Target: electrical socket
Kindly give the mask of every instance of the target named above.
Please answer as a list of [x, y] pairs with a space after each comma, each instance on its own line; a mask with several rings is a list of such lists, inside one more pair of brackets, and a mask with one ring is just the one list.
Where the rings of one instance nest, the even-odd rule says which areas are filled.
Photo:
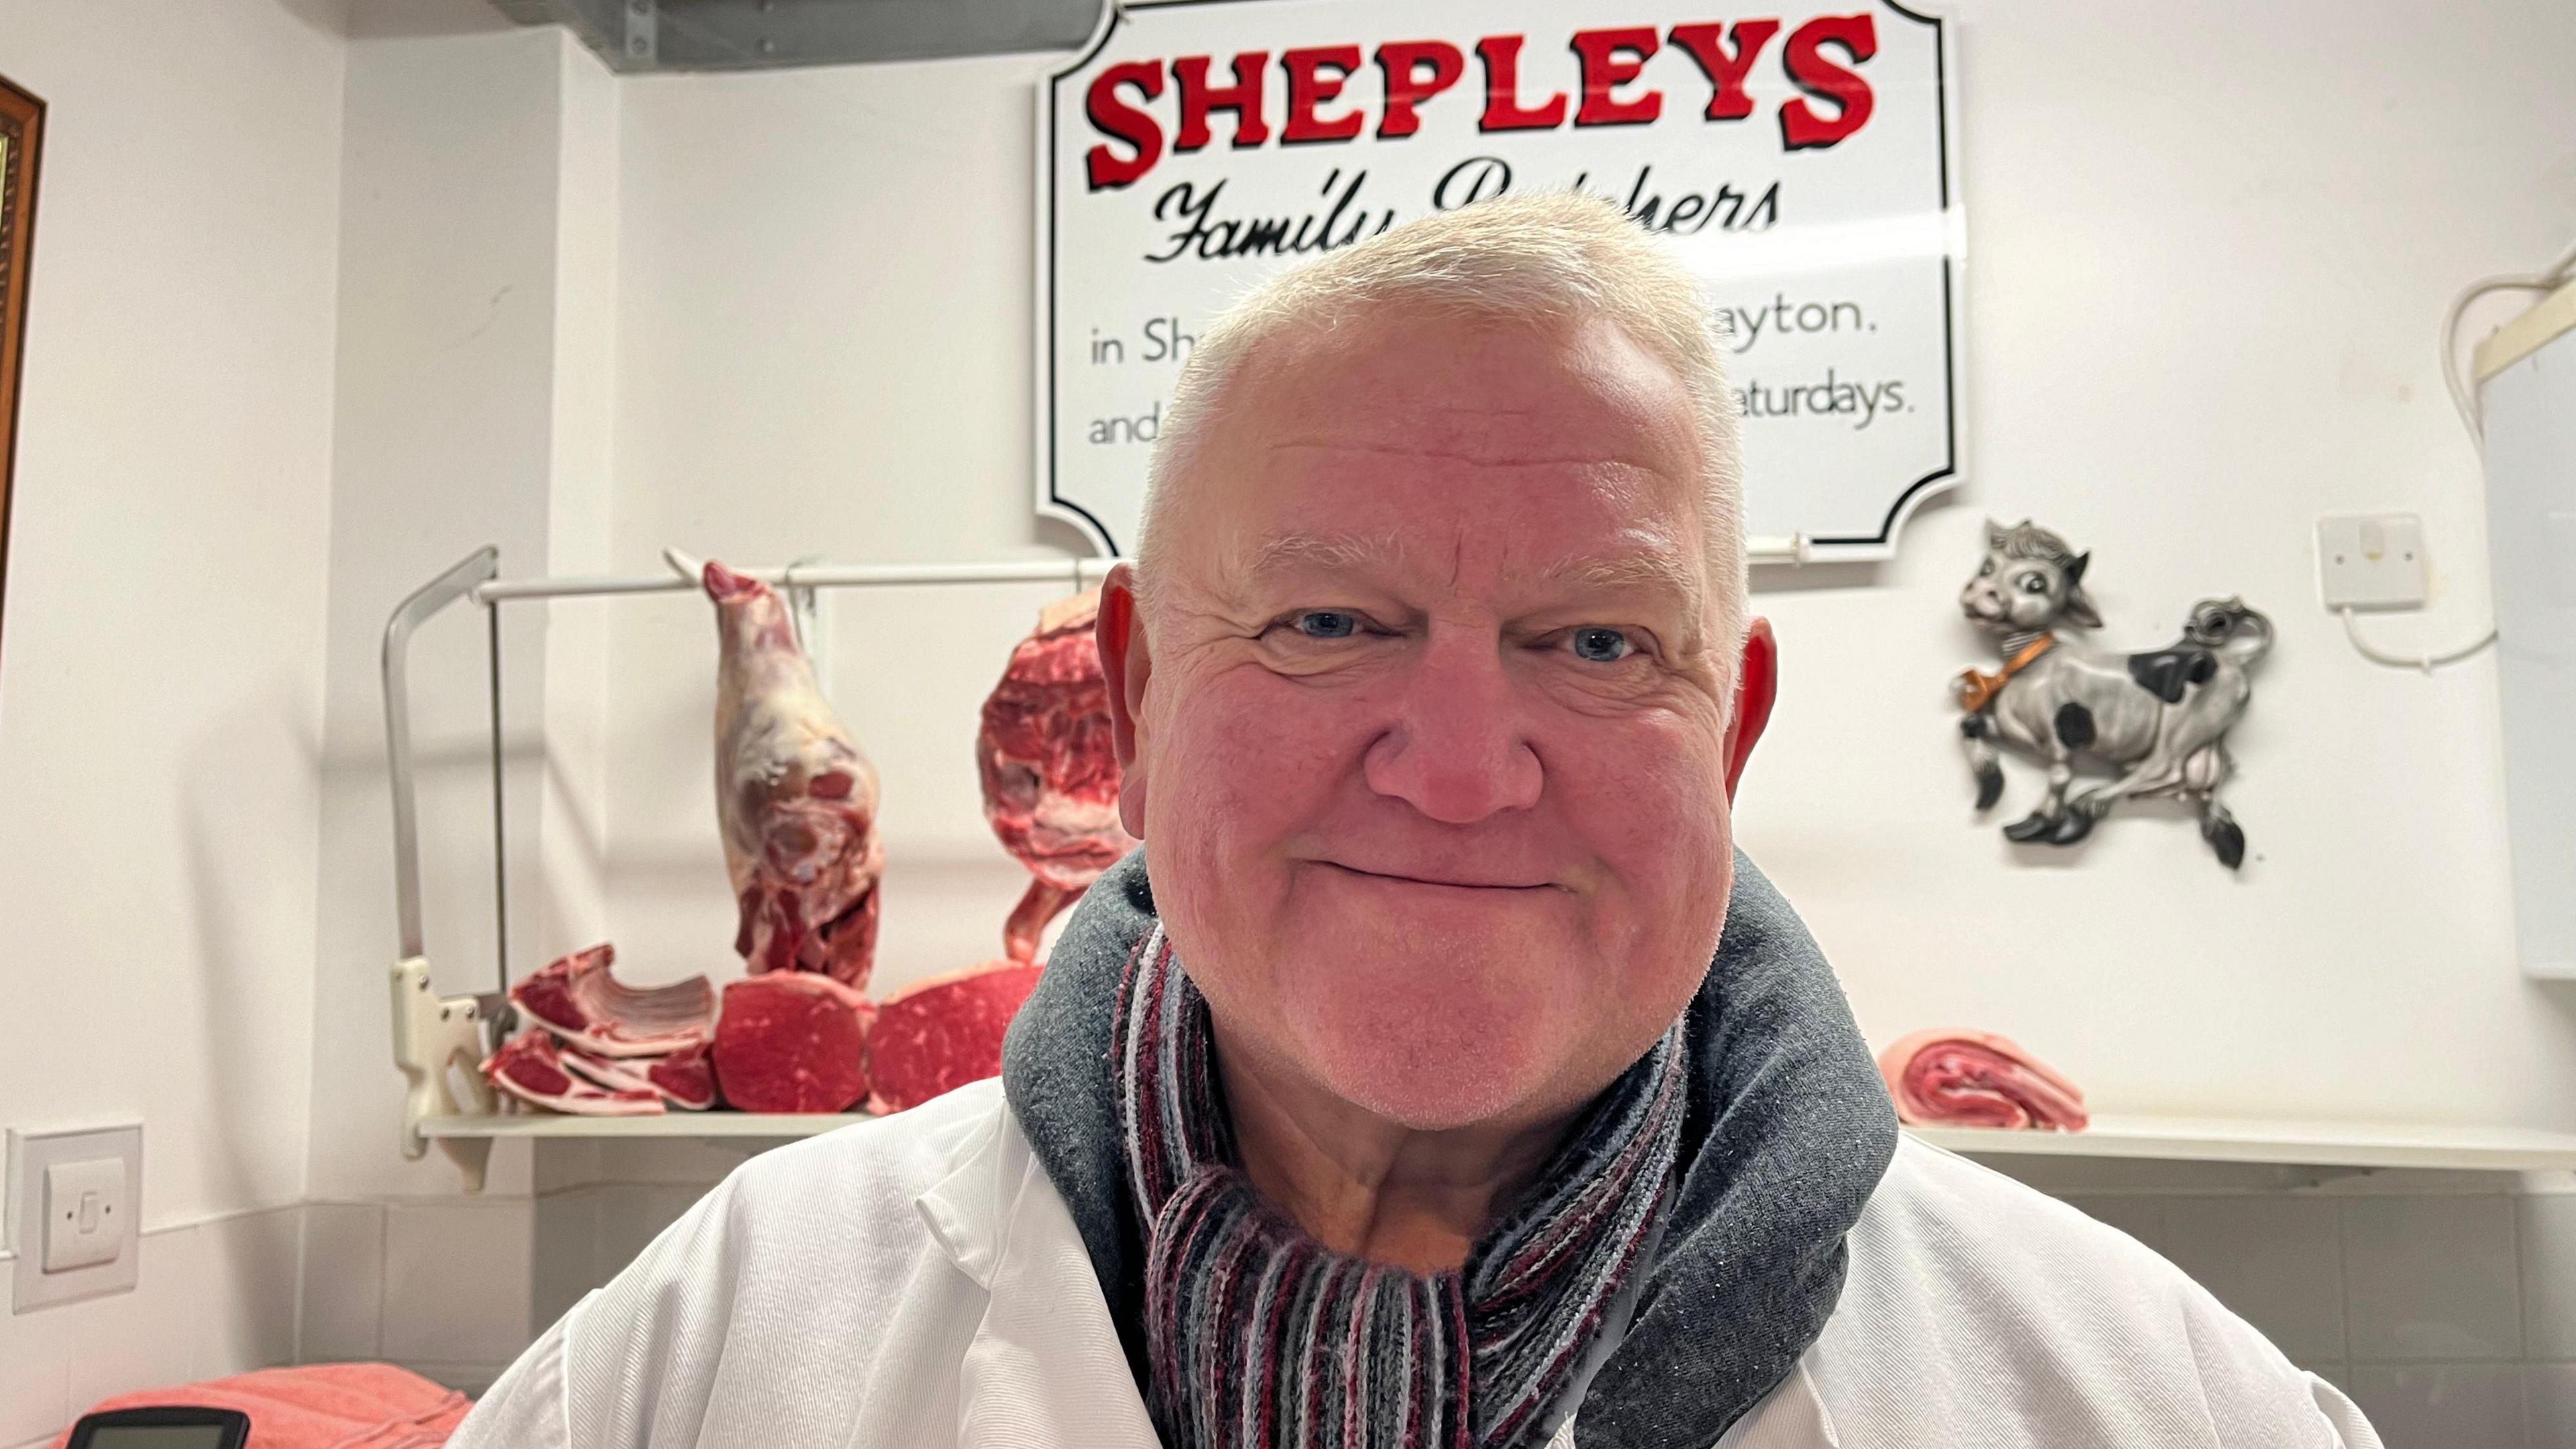
[[141, 1126], [134, 1124], [95, 1130], [7, 1134], [8, 1182], [8, 1238], [15, 1257], [12, 1302], [14, 1312], [132, 1290], [138, 1279], [141, 1188]]
[[2317, 562], [2320, 597], [2328, 610], [2422, 608], [2428, 596], [2428, 570], [2421, 518], [2412, 514], [2321, 516], [2317, 523]]

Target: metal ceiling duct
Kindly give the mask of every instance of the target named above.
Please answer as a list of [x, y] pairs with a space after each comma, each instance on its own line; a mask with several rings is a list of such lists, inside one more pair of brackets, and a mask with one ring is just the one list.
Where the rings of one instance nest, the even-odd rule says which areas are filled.
[[565, 24], [619, 73], [776, 68], [1078, 48], [1092, 33], [1105, 0], [490, 0], [494, 7], [518, 24]]

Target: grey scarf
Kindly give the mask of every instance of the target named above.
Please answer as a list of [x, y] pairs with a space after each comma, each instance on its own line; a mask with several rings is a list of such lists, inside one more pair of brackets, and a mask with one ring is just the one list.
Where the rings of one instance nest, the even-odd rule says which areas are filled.
[[[1837, 1301], [1847, 1265], [1843, 1241], [1894, 1152], [1896, 1124], [1881, 1081], [1828, 965], [1782, 897], [1739, 852], [1735, 889], [1716, 958], [1683, 1023], [1689, 1049], [1689, 1101], [1679, 1153], [1681, 1179], [1625, 1332], [1582, 1394], [1574, 1431], [1580, 1449], [1686, 1449], [1710, 1444], [1783, 1379], [1819, 1333]], [[1100, 880], [1076, 910], [1034, 995], [1011, 1027], [1004, 1053], [1005, 1094], [1082, 1235], [1141, 1389], [1151, 1382], [1143, 1330], [1145, 1239], [1124, 1167], [1110, 1057], [1119, 989], [1130, 959], [1155, 924], [1152, 894], [1141, 849]]]

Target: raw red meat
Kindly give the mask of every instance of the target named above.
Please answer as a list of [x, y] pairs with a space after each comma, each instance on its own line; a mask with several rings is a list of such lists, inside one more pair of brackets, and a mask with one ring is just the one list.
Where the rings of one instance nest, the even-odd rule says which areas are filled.
[[707, 1047], [700, 1045], [655, 1058], [608, 1058], [567, 1047], [561, 1052], [561, 1065], [573, 1074], [609, 1090], [654, 1092], [670, 1105], [693, 1111], [711, 1108], [715, 1102], [715, 1085]]
[[714, 1073], [726, 1102], [742, 1111], [773, 1113], [828, 1113], [846, 1110], [868, 1095], [863, 1049], [873, 1008], [861, 994], [828, 976], [809, 972], [773, 972], [730, 983], [725, 989], [713, 1047]]
[[562, 957], [515, 985], [509, 995], [518, 1008], [577, 1048], [604, 1057], [658, 1056], [706, 1043], [712, 1027], [715, 996], [704, 976], [658, 988], [634, 989], [617, 982], [611, 969], [615, 949], [607, 942]]
[[1005, 955], [1013, 961], [1034, 961], [1045, 925], [1137, 844], [1121, 826], [1118, 811], [1120, 776], [1113, 748], [1105, 679], [1093, 632], [1100, 596], [1096, 588], [1051, 605], [1040, 613], [1037, 630], [1016, 647], [1003, 676], [983, 706], [977, 756], [988, 821], [1003, 845], [1036, 876], [1005, 926]]
[[870, 971], [877, 931], [883, 852], [873, 825], [879, 802], [878, 778], [822, 695], [784, 603], [768, 585], [708, 562], [701, 578], [717, 609], [722, 652], [715, 731], [718, 815], [727, 864], [740, 914], [735, 947], [754, 971], [818, 971], [863, 990]]
[[911, 1108], [963, 1085], [1000, 1074], [1004, 1035], [1014, 1015], [1035, 988], [1043, 967], [1005, 960], [914, 983], [884, 999], [870, 1032], [868, 1071], [874, 1090], [868, 1109], [882, 1114]]
[[1999, 1128], [2078, 1131], [2089, 1123], [2082, 1093], [2073, 1083], [2001, 1035], [1968, 1030], [1930, 1030], [1911, 1034], [1887, 1048], [1877, 1059], [1901, 1121], [1914, 1125], [1960, 1125]]
[[497, 1089], [532, 1105], [575, 1115], [608, 1116], [658, 1115], [664, 1113], [663, 1096], [656, 1090], [609, 1089], [578, 1078], [567, 1071], [557, 1041], [547, 1030], [533, 1029], [506, 1042], [481, 1065], [485, 1075]]

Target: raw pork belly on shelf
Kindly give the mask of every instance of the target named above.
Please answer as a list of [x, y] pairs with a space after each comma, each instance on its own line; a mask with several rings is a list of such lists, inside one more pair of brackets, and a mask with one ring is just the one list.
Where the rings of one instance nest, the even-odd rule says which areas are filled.
[[597, 1056], [568, 1046], [562, 1050], [562, 1063], [570, 1072], [610, 1091], [653, 1091], [669, 1105], [692, 1111], [706, 1110], [716, 1104], [715, 1082], [708, 1047], [697, 1044], [658, 1058], [613, 1058]]
[[703, 976], [658, 988], [632, 989], [614, 979], [614, 945], [603, 943], [558, 959], [511, 988], [510, 997], [519, 1009], [563, 1039], [567, 1045], [600, 1057], [660, 1056], [705, 1044], [711, 1033], [715, 1004], [713, 989]]
[[820, 690], [785, 603], [769, 585], [708, 561], [702, 572], [703, 587], [717, 609], [721, 647], [715, 734], [717, 804], [723, 847], [740, 918], [735, 946], [754, 972], [799, 970], [824, 973], [857, 990], [867, 986], [877, 934], [883, 853], [874, 825], [879, 799], [878, 779]]
[[829, 976], [808, 972], [772, 972], [727, 984], [712, 1051], [715, 1079], [727, 1104], [743, 1111], [762, 1113], [833, 1113], [848, 1110], [867, 1096], [869, 1086], [864, 1064], [865, 1038], [874, 1009], [864, 996]]
[[905, 1110], [965, 1084], [1000, 1074], [1003, 1038], [1016, 1012], [1033, 991], [1043, 968], [1022, 962], [996, 961], [960, 972], [915, 983], [885, 998], [870, 1031], [868, 1071], [874, 1090], [868, 1109], [881, 1114]]
[[2080, 1131], [2089, 1123], [2082, 1092], [2073, 1083], [2001, 1035], [1964, 1029], [1923, 1031], [1904, 1037], [1878, 1056], [1879, 1065], [1901, 1121], [1911, 1125], [1951, 1125], [2017, 1129]]
[[482, 1064], [482, 1072], [497, 1089], [531, 1105], [573, 1115], [594, 1116], [660, 1115], [665, 1111], [663, 1095], [650, 1087], [613, 1090], [569, 1073], [561, 1050], [551, 1032], [537, 1027], [506, 1042]]
[[1120, 775], [1113, 748], [1106, 682], [1093, 632], [1100, 596], [1096, 588], [1042, 610], [1036, 631], [1016, 646], [1002, 678], [983, 706], [977, 756], [987, 819], [1000, 841], [1036, 877], [1005, 925], [1005, 954], [1014, 961], [1033, 961], [1046, 925], [1137, 844], [1121, 827], [1118, 810]]

